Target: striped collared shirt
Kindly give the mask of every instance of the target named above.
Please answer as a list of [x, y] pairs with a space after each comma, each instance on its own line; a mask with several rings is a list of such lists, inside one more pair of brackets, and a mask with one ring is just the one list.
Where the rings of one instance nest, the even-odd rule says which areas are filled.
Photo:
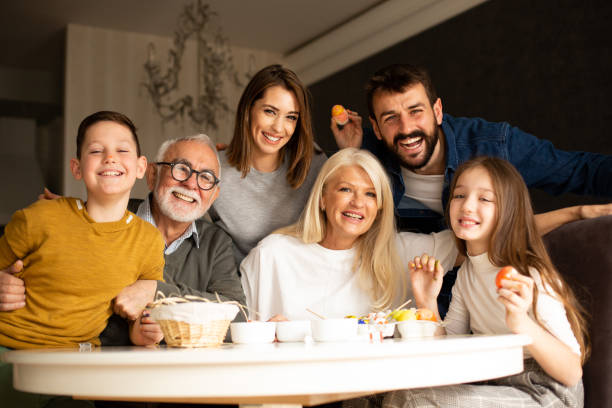
[[[196, 226], [194, 220], [189, 226], [185, 232], [177, 239], [170, 243], [170, 245], [166, 244], [164, 252], [165, 255], [169, 255], [176, 251], [181, 244], [190, 237], [193, 237], [196, 247], [199, 248], [199, 238]], [[144, 201], [140, 204], [136, 213], [137, 216], [157, 227], [151, 211], [150, 200], [153, 194], [149, 194]]]

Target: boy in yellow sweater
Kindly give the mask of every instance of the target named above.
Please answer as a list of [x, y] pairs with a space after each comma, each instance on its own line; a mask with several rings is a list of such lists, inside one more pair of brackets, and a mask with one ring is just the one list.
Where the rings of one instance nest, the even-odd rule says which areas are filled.
[[[84, 182], [87, 190], [87, 202], [72, 198], [62, 198], [55, 200], [41, 200], [15, 213], [0, 240], [0, 270], [23, 258], [24, 268], [17, 276], [26, 281], [26, 307], [9, 312], [0, 312], [0, 354], [8, 348], [23, 349], [27, 348], [76, 346], [85, 342], [99, 345], [99, 336], [112, 312], [112, 299], [125, 287], [139, 279], [162, 280], [164, 263], [163, 253], [164, 243], [159, 231], [127, 210], [130, 192], [137, 178], [143, 178], [147, 164], [146, 158], [141, 155], [136, 130], [129, 118], [117, 112], [102, 111], [90, 115], [81, 122], [77, 136], [77, 158], [70, 161], [73, 177]], [[130, 334], [133, 342], [141, 345], [153, 343], [160, 338], [152, 338], [138, 319], [132, 325]], [[5, 388], [2, 382], [4, 376], [0, 375], [0, 390]]]

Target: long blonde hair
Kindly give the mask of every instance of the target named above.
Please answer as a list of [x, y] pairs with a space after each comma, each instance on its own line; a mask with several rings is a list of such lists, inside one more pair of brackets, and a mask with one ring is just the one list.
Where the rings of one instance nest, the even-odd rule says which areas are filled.
[[326, 214], [321, 208], [321, 200], [328, 180], [341, 168], [349, 166], [359, 166], [367, 173], [375, 188], [378, 208], [377, 216], [369, 230], [358, 238], [356, 249], [357, 253], [353, 266], [353, 271], [359, 274], [359, 281], [363, 288], [371, 290], [372, 307], [382, 309], [389, 307], [397, 295], [405, 296], [405, 278], [401, 270], [399, 258], [397, 253], [393, 198], [389, 182], [385, 171], [375, 157], [367, 151], [353, 148], [345, 148], [330, 157], [322, 167], [313, 186], [307, 203], [299, 219], [295, 224], [279, 229], [276, 233], [294, 236], [306, 243], [319, 243], [325, 238], [327, 231]]
[[[491, 263], [499, 267], [510, 265], [523, 275], [530, 276], [529, 269], [534, 268], [539, 272], [544, 288], [551, 288], [563, 304], [573, 332], [582, 350], [582, 362], [586, 361], [590, 352], [589, 340], [585, 309], [578, 301], [572, 290], [555, 268], [547, 252], [540, 235], [537, 230], [529, 193], [520, 173], [507, 161], [499, 158], [482, 156], [474, 158], [460, 165], [457, 169], [450, 187], [450, 199], [446, 211], [447, 225], [451, 225], [449, 214], [450, 205], [458, 179], [465, 171], [478, 167], [485, 169], [490, 176], [493, 186], [497, 208], [497, 220], [488, 245], [488, 257]], [[539, 318], [536, 307], [539, 289], [534, 285], [533, 309], [536, 321], [545, 328]], [[459, 251], [462, 255], [467, 256], [466, 241], [455, 237]]]

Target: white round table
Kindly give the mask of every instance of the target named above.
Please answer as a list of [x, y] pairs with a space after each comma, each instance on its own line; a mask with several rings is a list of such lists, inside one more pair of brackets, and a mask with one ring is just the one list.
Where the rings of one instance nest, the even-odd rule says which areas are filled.
[[523, 346], [530, 342], [529, 337], [518, 335], [493, 336], [454, 336], [409, 340], [392, 339], [379, 343], [355, 342], [331, 343], [278, 343], [254, 345], [225, 344], [216, 348], [191, 349], [153, 348], [99, 348], [86, 352], [70, 349], [23, 350], [6, 352], [2, 359], [14, 365], [14, 386], [19, 390], [38, 393], [65, 395], [89, 399], [229, 403], [274, 403], [312, 405], [390, 390], [476, 381], [515, 374], [523, 371]]

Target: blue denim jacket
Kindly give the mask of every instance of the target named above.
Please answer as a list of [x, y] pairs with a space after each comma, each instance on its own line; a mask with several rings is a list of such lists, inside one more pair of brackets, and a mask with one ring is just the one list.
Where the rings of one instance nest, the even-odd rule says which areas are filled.
[[[446, 157], [445, 182], [442, 199], [445, 208], [448, 200], [450, 182], [459, 164], [479, 155], [497, 156], [508, 160], [518, 169], [528, 187], [538, 188], [555, 195], [567, 192], [600, 196], [612, 197], [612, 156], [583, 152], [569, 152], [556, 149], [550, 141], [538, 138], [504, 122], [494, 123], [478, 118], [457, 118], [444, 113], [442, 125], [446, 143]], [[371, 128], [365, 128], [362, 147], [377, 156], [387, 171], [391, 181], [395, 206], [397, 207], [405, 191], [399, 163], [388, 154], [383, 142], [377, 139]], [[444, 219], [438, 214], [425, 208], [405, 210], [398, 214], [400, 229], [420, 231], [426, 233], [445, 229]]]

